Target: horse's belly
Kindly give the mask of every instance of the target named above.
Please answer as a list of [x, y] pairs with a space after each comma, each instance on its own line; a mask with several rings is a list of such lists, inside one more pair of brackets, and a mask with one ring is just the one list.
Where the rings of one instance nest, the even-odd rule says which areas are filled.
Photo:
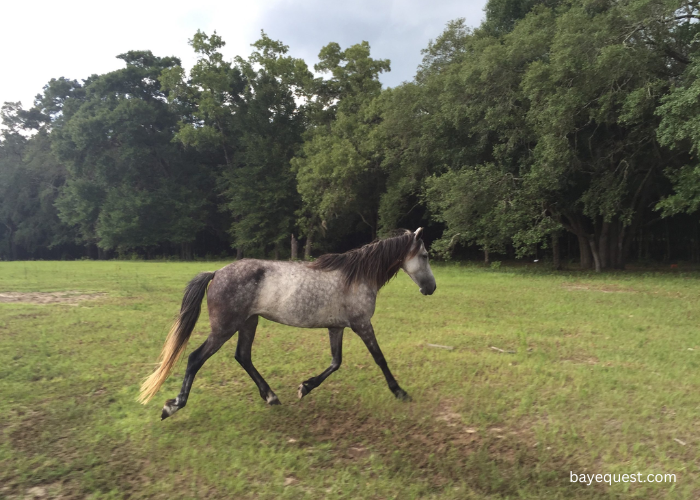
[[275, 322], [294, 327], [303, 328], [333, 328], [348, 327], [349, 325], [346, 319], [338, 316], [327, 315], [316, 317], [311, 317], [301, 318], [293, 314], [282, 314], [278, 311], [272, 312], [265, 311], [258, 314], [264, 318]]
[[345, 308], [341, 301], [334, 300], [333, 295], [329, 295], [313, 297], [307, 297], [301, 301], [299, 294], [285, 294], [275, 293], [265, 297], [260, 297], [252, 312], [272, 321], [295, 327], [310, 328], [344, 327], [348, 325]]

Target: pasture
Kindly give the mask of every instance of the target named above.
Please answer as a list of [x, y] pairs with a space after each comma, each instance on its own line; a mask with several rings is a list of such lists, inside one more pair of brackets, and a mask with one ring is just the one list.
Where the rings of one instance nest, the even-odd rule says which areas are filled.
[[[381, 347], [396, 378], [414, 401], [396, 401], [362, 342], [346, 329], [342, 368], [302, 401], [297, 399], [298, 383], [328, 367], [330, 359], [327, 331], [293, 329], [260, 319], [252, 360], [283, 403], [269, 408], [234, 357], [235, 338], [210, 359], [196, 378], [186, 409], [160, 423], [162, 403], [178, 393], [185, 362], [181, 361], [154, 401], [143, 407], [135, 401], [141, 380], [150, 373], [181, 300], [183, 287], [198, 271], [219, 269], [225, 263], [81, 262], [0, 262], [0, 292], [77, 292], [96, 295], [89, 300], [51, 304], [0, 302], [0, 498], [152, 498], [361, 499], [612, 498], [697, 498], [700, 494], [700, 332], [700, 284], [697, 273], [632, 272], [597, 275], [575, 272], [548, 273], [502, 268], [498, 271], [467, 266], [433, 265], [438, 287], [434, 296], [424, 297], [403, 272], [380, 292], [373, 324]], [[570, 483], [570, 474], [676, 474], [676, 483]], [[205, 307], [186, 351], [198, 346], [209, 332]], [[451, 345], [451, 351], [427, 344]]]

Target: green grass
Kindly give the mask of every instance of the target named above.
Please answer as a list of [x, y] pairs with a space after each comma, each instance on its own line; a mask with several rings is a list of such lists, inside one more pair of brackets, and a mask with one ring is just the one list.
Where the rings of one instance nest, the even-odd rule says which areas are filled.
[[[150, 373], [180, 302], [183, 286], [198, 271], [220, 268], [224, 263], [156, 263], [116, 262], [0, 262], [0, 291], [74, 291], [107, 293], [102, 298], [75, 306], [0, 303], [0, 498], [23, 498], [33, 486], [64, 498], [258, 498], [400, 498], [697, 498], [700, 494], [699, 454], [700, 396], [700, 283], [696, 274], [622, 273], [597, 276], [583, 273], [542, 274], [504, 268], [498, 272], [472, 267], [434, 266], [439, 289], [432, 297], [423, 297], [403, 272], [380, 293], [374, 324], [380, 344], [397, 379], [414, 399], [410, 404], [395, 400], [361, 341], [350, 331], [345, 331], [343, 367], [303, 401], [295, 397], [299, 382], [324, 370], [331, 359], [325, 330], [299, 330], [261, 320], [253, 350], [254, 363], [283, 402], [281, 407], [266, 407], [252, 381], [234, 360], [235, 339], [209, 360], [196, 379], [187, 407], [165, 422], [158, 421], [163, 401], [177, 394], [185, 365], [181, 362], [154, 401], [144, 407], [135, 401], [141, 379]], [[569, 473], [675, 473], [676, 483], [572, 485]], [[187, 351], [203, 342], [209, 327], [204, 311]], [[428, 343], [454, 346], [453, 350], [430, 348]], [[492, 351], [491, 346], [517, 353]]]

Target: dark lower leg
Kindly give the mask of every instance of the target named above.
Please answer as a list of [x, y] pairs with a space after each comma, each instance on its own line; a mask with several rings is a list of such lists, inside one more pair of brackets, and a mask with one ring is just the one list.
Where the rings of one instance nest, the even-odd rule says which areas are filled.
[[222, 345], [236, 332], [232, 329], [225, 333], [219, 332], [212, 332], [204, 343], [189, 355], [187, 367], [179, 395], [175, 399], [171, 399], [166, 402], [160, 419], [165, 419], [186, 405], [194, 378], [199, 370], [208, 359], [219, 350]]
[[389, 388], [397, 398], [406, 400], [410, 398], [405, 391], [401, 389], [390, 370], [382, 352], [377, 343], [372, 324], [363, 325], [353, 329], [363, 341], [371, 354], [376, 363], [381, 369], [387, 382]]
[[238, 342], [236, 350], [235, 358], [248, 374], [258, 387], [262, 399], [271, 405], [280, 404], [279, 400], [267, 383], [253, 365], [251, 356], [252, 346], [258, 321], [258, 315], [249, 318], [239, 332]]
[[342, 362], [342, 348], [343, 328], [330, 328], [329, 332], [332, 360], [331, 365], [319, 375], [302, 382], [298, 389], [298, 397], [301, 398], [306, 395], [321, 384], [328, 376], [339, 368]]

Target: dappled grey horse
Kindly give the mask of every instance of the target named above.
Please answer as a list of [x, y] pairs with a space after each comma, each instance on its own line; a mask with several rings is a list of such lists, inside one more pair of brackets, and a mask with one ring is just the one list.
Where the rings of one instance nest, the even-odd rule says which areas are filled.
[[318, 386], [341, 365], [343, 330], [348, 326], [362, 339], [386, 378], [389, 388], [398, 399], [407, 399], [408, 395], [396, 382], [378, 345], [371, 322], [379, 289], [403, 269], [419, 287], [423, 295], [431, 295], [437, 287], [419, 229], [414, 232], [407, 231], [397, 236], [377, 241], [342, 254], [327, 254], [311, 263], [243, 259], [214, 272], [199, 273], [186, 287], [179, 315], [169, 333], [159, 359], [159, 367], [142, 385], [139, 400], [145, 404], [154, 396], [183, 352], [200, 314], [201, 304], [206, 292], [211, 329], [211, 333], [203, 344], [190, 354], [181, 390], [177, 398], [166, 401], [160, 418], [165, 419], [185, 406], [196, 373], [218, 349], [238, 331], [239, 335], [235, 357], [258, 387], [261, 396], [269, 405], [280, 404], [277, 397], [252, 363], [251, 351], [259, 316], [280, 323], [301, 328], [329, 328], [332, 364], [319, 375], [302, 382], [298, 389], [298, 397], [302, 398]]

